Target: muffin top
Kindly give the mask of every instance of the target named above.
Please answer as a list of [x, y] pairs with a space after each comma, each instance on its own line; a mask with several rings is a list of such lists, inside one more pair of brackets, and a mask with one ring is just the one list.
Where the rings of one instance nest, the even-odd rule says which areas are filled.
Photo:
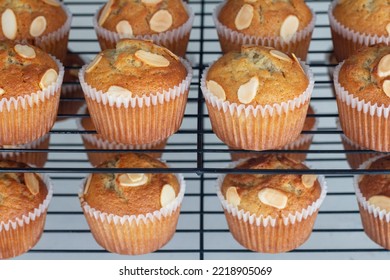
[[162, 92], [169, 89], [182, 82], [187, 77], [187, 70], [178, 57], [166, 48], [154, 44], [148, 41], [126, 39], [118, 42], [115, 49], [109, 49], [102, 52], [90, 63], [85, 72], [85, 81], [92, 87], [116, 96], [124, 96], [122, 97], [147, 95], [151, 93]]
[[333, 13], [334, 18], [340, 23], [353, 31], [369, 35], [390, 36], [390, 2], [387, 0], [340, 0], [334, 8]]
[[[23, 215], [27, 215], [40, 205], [45, 199], [48, 193], [47, 188], [41, 178], [36, 173], [0, 173], [0, 222], [7, 222]], [[8, 161], [0, 161], [0, 168], [28, 168], [27, 164]]]
[[209, 91], [223, 101], [227, 100], [232, 103], [252, 105], [263, 105], [286, 102], [295, 98], [302, 94], [307, 88], [309, 81], [301, 66], [294, 56], [292, 57], [272, 48], [257, 46], [242, 46], [240, 52], [229, 52], [217, 60], [210, 68], [207, 74], [206, 81], [206, 85]]
[[127, 38], [138, 35], [155, 34], [175, 29], [181, 26], [187, 21], [189, 17], [185, 8], [181, 0], [111, 0], [99, 11], [98, 24], [104, 28], [118, 33]]
[[[272, 216], [273, 218], [286, 216], [290, 213], [300, 212], [304, 209], [313, 204], [321, 195], [321, 188], [316, 175], [295, 175], [283, 174], [275, 175], [253, 174], [228, 174], [225, 177], [221, 187], [222, 194], [227, 201], [240, 210], [248, 211], [257, 216]], [[306, 166], [283, 155], [261, 155], [261, 156], [247, 160], [238, 165], [235, 169], [308, 169]]]
[[63, 26], [67, 19], [67, 14], [61, 6], [59, 0], [0, 0], [0, 11], [1, 17], [0, 40], [8, 39], [12, 40], [27, 39], [33, 39], [37, 37], [46, 35], [57, 30]]
[[303, 0], [228, 0], [218, 15], [218, 19], [222, 24], [231, 29], [248, 35], [270, 37], [280, 36], [288, 43], [294, 34], [308, 26], [313, 17], [310, 10]]
[[346, 59], [339, 72], [339, 82], [347, 91], [360, 99], [373, 104], [377, 103], [380, 107], [381, 105], [390, 106], [390, 47], [383, 44], [379, 44], [374, 46], [363, 48], [356, 52], [347, 59]]
[[[84, 188], [83, 199], [91, 207], [99, 211], [120, 216], [129, 215], [137, 215], [151, 213], [162, 208], [170, 203], [178, 196], [180, 189], [178, 180], [174, 174], [168, 173], [126, 173], [116, 174], [110, 173], [96, 174], [96, 173], [89, 176]], [[99, 168], [168, 168], [165, 164], [144, 154], [127, 153], [129, 154], [119, 155], [114, 159], [106, 162], [99, 166]]]
[[[361, 192], [363, 196], [368, 202], [370, 204], [390, 212], [390, 174], [380, 174], [370, 175], [361, 175], [358, 185]], [[370, 170], [377, 170], [381, 169], [385, 170], [390, 169], [390, 156], [386, 156], [378, 159], [372, 163], [367, 169]]]
[[54, 60], [46, 53], [37, 47], [25, 44], [18, 44], [11, 41], [0, 42], [0, 72], [2, 73], [0, 76], [0, 98], [8, 98], [22, 96], [36, 92], [46, 88], [53, 83], [57, 81], [59, 70], [58, 66]]

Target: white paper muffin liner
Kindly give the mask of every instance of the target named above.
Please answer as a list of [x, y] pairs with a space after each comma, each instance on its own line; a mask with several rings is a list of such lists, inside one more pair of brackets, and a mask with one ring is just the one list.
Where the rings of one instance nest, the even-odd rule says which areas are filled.
[[308, 25], [303, 29], [297, 32], [288, 42], [284, 41], [282, 37], [278, 36], [267, 36], [269, 37], [259, 36], [247, 35], [238, 31], [233, 30], [225, 26], [218, 20], [218, 16], [221, 10], [227, 2], [226, 0], [215, 8], [213, 12], [213, 18], [217, 31], [221, 47], [223, 54], [233, 50], [239, 51], [242, 45], [261, 45], [275, 48], [284, 52], [293, 53], [298, 57], [304, 61], [306, 60], [312, 34], [315, 26], [316, 16], [312, 9], [310, 8], [312, 19]]
[[168, 242], [173, 236], [176, 230], [176, 226], [180, 211], [181, 204], [184, 197], [185, 189], [185, 182], [182, 174], [175, 174], [180, 184], [180, 190], [176, 198], [170, 203], [164, 207], [151, 213], [136, 215], [129, 215], [121, 216], [99, 211], [91, 207], [83, 200], [83, 193], [85, 180], [83, 180], [79, 196], [82, 209], [96, 241], [104, 248], [111, 252], [122, 254], [136, 255], [149, 253], [158, 250]]
[[[152, 40], [155, 44], [163, 46], [167, 48], [176, 54], [182, 57], [185, 55], [192, 27], [195, 15], [190, 6], [185, 3], [183, 3], [189, 17], [187, 21], [181, 26], [175, 29], [163, 32], [157, 34], [143, 35], [137, 35], [130, 38], [145, 40]], [[93, 19], [93, 25], [98, 37], [101, 49], [103, 50], [108, 49], [115, 48], [116, 43], [121, 39], [126, 38], [126, 37], [120, 35], [119, 33], [108, 30], [102, 27], [98, 23], [98, 19], [99, 11], [102, 9], [97, 10]]]
[[[386, 211], [385, 209], [381, 209], [372, 204], [369, 204], [366, 198], [364, 197], [359, 188], [359, 182], [362, 175], [354, 175], [354, 186], [358, 203], [363, 226], [365, 232], [372, 240], [380, 245], [385, 248], [390, 250], [390, 211]], [[369, 159], [360, 165], [359, 169], [363, 170], [368, 169], [371, 164], [377, 160], [388, 155], [380, 155]]]
[[204, 70], [201, 80], [201, 88], [205, 99], [214, 133], [226, 144], [231, 147], [248, 150], [261, 150], [278, 149], [295, 140], [300, 134], [302, 130], [310, 100], [314, 85], [314, 80], [312, 72], [305, 64], [301, 63], [309, 81], [308, 86], [304, 92], [294, 99], [287, 102], [278, 103], [263, 106], [261, 105], [254, 106], [234, 103], [220, 100], [209, 91], [206, 86], [206, 78], [211, 65]]
[[47, 211], [50, 202], [53, 194], [53, 187], [50, 178], [45, 174], [40, 174], [40, 176], [48, 190], [48, 193], [44, 201], [33, 211], [14, 219], [6, 221], [0, 221], [0, 259], [9, 258], [13, 258], [26, 252], [34, 246], [39, 240], [44, 228]]
[[134, 145], [146, 144], [160, 141], [167, 138], [173, 134], [180, 128], [186, 106], [189, 89], [192, 78], [192, 69], [189, 63], [185, 59], [180, 59], [187, 71], [187, 76], [181, 83], [165, 91], [156, 93], [146, 94], [140, 96], [123, 98], [110, 96], [106, 93], [91, 87], [85, 82], [84, 75], [87, 64], [79, 71], [79, 79], [84, 92], [90, 114], [97, 131], [103, 138], [111, 142]]
[[347, 58], [355, 51], [360, 48], [364, 46], [369, 46], [374, 44], [383, 43], [389, 45], [390, 43], [390, 36], [384, 36], [373, 35], [362, 33], [357, 32], [343, 25], [334, 18], [333, 14], [333, 10], [339, 1], [337, 0], [330, 3], [328, 11], [329, 21], [331, 29], [334, 50], [337, 60], [340, 62]]
[[[310, 235], [319, 209], [326, 196], [327, 190], [327, 185], [324, 176], [318, 175], [318, 181], [321, 187], [321, 193], [319, 198], [306, 208], [299, 212], [291, 213], [287, 216], [279, 217], [265, 216], [252, 214], [248, 211], [240, 210], [236, 207], [230, 204], [224, 197], [221, 191], [223, 181], [226, 175], [224, 174], [218, 177], [216, 184], [217, 195], [223, 207], [229, 225], [229, 229], [236, 240], [245, 247], [253, 251], [272, 253], [277, 253], [289, 251], [298, 247], [304, 243]], [[240, 160], [229, 164], [228, 168], [233, 168], [246, 160]]]
[[61, 86], [64, 74], [64, 68], [61, 62], [54, 57], [52, 57], [55, 61], [59, 69], [58, 77], [55, 83], [44, 89], [33, 93], [22, 96], [0, 99], [0, 145], [16, 145], [29, 143], [41, 137], [49, 132], [55, 121], [57, 114], [60, 96]]
[[339, 82], [339, 72], [343, 64], [342, 62], [335, 68], [334, 75], [334, 85], [335, 89], [341, 127], [348, 138], [361, 147], [377, 151], [386, 152], [390, 151], [390, 122], [389, 118], [390, 106], [378, 105], [377, 103], [373, 104], [360, 99], [349, 92], [342, 87]]

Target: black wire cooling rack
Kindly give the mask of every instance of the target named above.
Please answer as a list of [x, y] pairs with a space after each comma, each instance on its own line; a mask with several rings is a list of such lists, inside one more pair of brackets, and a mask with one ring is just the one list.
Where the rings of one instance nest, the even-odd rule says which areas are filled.
[[[3, 147], [0, 152], [48, 153], [48, 159], [44, 168], [0, 170], [7, 171], [37, 172], [48, 173], [53, 180], [54, 188], [54, 196], [49, 209], [45, 230], [39, 244], [18, 259], [390, 259], [390, 254], [370, 240], [363, 232], [352, 183], [353, 175], [364, 172], [350, 168], [346, 160], [346, 154], [365, 154], [371, 151], [351, 150], [344, 150], [341, 140], [342, 131], [336, 127], [337, 107], [332, 91], [332, 82], [329, 74], [334, 65], [331, 61], [332, 45], [327, 14], [329, 1], [306, 1], [315, 11], [317, 19], [308, 57], [308, 62], [315, 75], [315, 87], [311, 103], [316, 112], [308, 117], [316, 118], [319, 128], [315, 131], [303, 131], [303, 133], [315, 135], [309, 151], [287, 151], [291, 153], [308, 153], [307, 162], [312, 168], [308, 171], [264, 170], [254, 172], [269, 173], [305, 173], [324, 174], [328, 183], [328, 195], [321, 208], [311, 237], [306, 243], [297, 249], [287, 253], [273, 255], [250, 252], [238, 244], [229, 233], [222, 209], [215, 193], [215, 180], [219, 174], [234, 172], [226, 166], [231, 162], [229, 150], [212, 132], [207, 112], [199, 86], [200, 74], [205, 67], [221, 55], [219, 44], [211, 15], [214, 8], [220, 1], [206, 1], [189, 1], [196, 15], [187, 54], [187, 58], [192, 62], [194, 73], [188, 102], [182, 126], [176, 134], [169, 138], [167, 146], [164, 150], [146, 150], [146, 152], [163, 152], [162, 159], [171, 165], [169, 170], [157, 169], [153, 172], [172, 172], [183, 173], [188, 184], [176, 233], [172, 240], [164, 247], [157, 252], [141, 256], [122, 256], [110, 253], [101, 248], [94, 240], [82, 213], [77, 196], [82, 179], [90, 172], [109, 172], [114, 170], [92, 168], [87, 158], [87, 153], [99, 153], [103, 151], [91, 149], [86, 150], [80, 136], [84, 134], [96, 133], [93, 131], [78, 130], [74, 120], [87, 115], [63, 113], [59, 115], [59, 120], [50, 132], [50, 146], [46, 149], [18, 148]], [[82, 1], [70, 0], [65, 2], [73, 14], [73, 21], [69, 44], [70, 50], [88, 60], [100, 51], [92, 25], [92, 17], [103, 1]], [[60, 102], [84, 101], [79, 98], [62, 98]], [[138, 172], [151, 172], [143, 169], [117, 170], [115, 171]], [[258, 152], [261, 153], [286, 153], [286, 150]], [[382, 173], [390, 173], [385, 170], [375, 170], [369, 172]], [[74, 68], [71, 64], [66, 68]]]

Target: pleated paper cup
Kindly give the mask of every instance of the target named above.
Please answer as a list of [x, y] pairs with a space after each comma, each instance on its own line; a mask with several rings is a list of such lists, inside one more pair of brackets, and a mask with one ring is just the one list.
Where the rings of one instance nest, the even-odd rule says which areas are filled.
[[[221, 188], [225, 175], [221, 175], [217, 180], [217, 195], [221, 202], [228, 225], [230, 231], [236, 241], [246, 248], [253, 251], [267, 253], [280, 253], [290, 251], [302, 245], [310, 236], [320, 207], [326, 195], [327, 189], [327, 185], [324, 176], [317, 176], [321, 187], [321, 193], [319, 198], [306, 208], [298, 212], [289, 214], [288, 216], [279, 217], [263, 216], [257, 216], [247, 211], [241, 210], [229, 203], [222, 195]], [[241, 160], [232, 164], [230, 167], [235, 167]]]
[[[167, 48], [177, 55], [183, 57], [185, 56], [195, 15], [190, 6], [184, 3], [183, 3], [189, 17], [187, 21], [181, 26], [175, 29], [163, 32], [157, 34], [143, 35], [137, 35], [130, 38], [144, 40], [150, 40], [156, 44]], [[101, 7], [96, 13], [93, 19], [93, 25], [98, 38], [99, 43], [102, 50], [115, 48], [116, 44], [120, 39], [128, 38], [118, 33], [108, 30], [102, 27], [98, 23], [98, 17], [100, 13]]]
[[36, 208], [32, 211], [24, 215], [8, 221], [0, 221], [0, 259], [12, 258], [20, 255], [26, 252], [36, 245], [42, 235], [44, 228], [46, 217], [48, 207], [53, 194], [53, 189], [50, 178], [46, 175], [41, 175], [41, 177], [48, 190], [48, 193], [44, 201]]
[[59, 69], [57, 81], [43, 90], [17, 97], [5, 98], [0, 98], [0, 145], [17, 145], [29, 143], [41, 137], [50, 131], [56, 119], [60, 96], [61, 87], [64, 74], [64, 68], [60, 61], [53, 57]]
[[[369, 204], [367, 198], [363, 196], [360, 190], [359, 186], [359, 182], [362, 175], [354, 175], [354, 185], [358, 203], [361, 218], [364, 230], [368, 237], [375, 242], [386, 249], [390, 250], [390, 212], [385, 210], [381, 210], [379, 207], [375, 207], [373, 204]], [[368, 169], [371, 164], [382, 157], [385, 157], [382, 155], [370, 159], [363, 163], [358, 169]]]
[[380, 43], [383, 43], [389, 45], [390, 43], [390, 36], [380, 36], [367, 34], [358, 32], [351, 29], [339, 23], [333, 15], [333, 11], [335, 7], [338, 3], [338, 1], [333, 1], [329, 7], [328, 13], [330, 26], [331, 30], [334, 52], [338, 61], [341, 62], [347, 58], [357, 50], [365, 46], [368, 46]]
[[206, 79], [208, 71], [211, 66], [205, 69], [202, 75], [201, 82], [201, 87], [206, 103], [213, 131], [222, 141], [230, 147], [247, 150], [263, 150], [278, 149], [294, 141], [300, 134], [302, 130], [306, 116], [314, 84], [314, 80], [312, 72], [305, 64], [301, 63], [309, 81], [307, 89], [300, 95], [294, 99], [289, 101], [265, 106], [258, 105], [256, 106], [233, 103], [220, 100], [209, 91], [206, 86]]
[[378, 105], [377, 103], [373, 104], [364, 100], [361, 100], [353, 95], [353, 92], [349, 92], [342, 87], [339, 82], [339, 73], [343, 63], [341, 63], [335, 68], [334, 75], [334, 84], [341, 127], [345, 134], [351, 141], [364, 148], [382, 152], [390, 152], [390, 123], [389, 116], [390, 106]]
[[314, 12], [310, 9], [312, 15], [312, 19], [308, 25], [303, 29], [295, 34], [288, 42], [284, 41], [282, 37], [278, 36], [258, 36], [248, 35], [231, 29], [221, 23], [218, 19], [219, 14], [221, 10], [226, 3], [226, 0], [214, 9], [213, 14], [213, 18], [217, 31], [222, 52], [225, 53], [232, 51], [239, 51], [243, 45], [258, 45], [272, 47], [283, 52], [293, 53], [302, 60], [305, 61], [307, 56], [312, 35], [315, 26], [316, 16]]
[[147, 94], [140, 96], [126, 98], [109, 96], [108, 94], [93, 88], [85, 82], [84, 77], [86, 65], [80, 70], [79, 75], [80, 82], [84, 92], [90, 114], [97, 131], [104, 139], [110, 142], [133, 145], [139, 145], [153, 143], [166, 139], [173, 134], [180, 128], [184, 114], [185, 109], [192, 77], [192, 69], [189, 63], [185, 59], [180, 59], [187, 71], [187, 76], [181, 83], [166, 91]]
[[[178, 195], [174, 201], [162, 208], [151, 213], [136, 215], [129, 215], [121, 216], [99, 211], [90, 207], [86, 201], [84, 201], [82, 191], [80, 197], [81, 206], [94, 238], [98, 244], [107, 250], [113, 253], [131, 255], [137, 255], [150, 253], [159, 249], [171, 240], [176, 230], [177, 222], [179, 217], [181, 204], [185, 193], [185, 183], [182, 175], [178, 174], [177, 177], [180, 184], [180, 190]], [[85, 188], [83, 182], [82, 190]]]
[[[48, 156], [48, 152], [40, 152], [18, 151], [0, 151], [0, 160], [13, 160], [11, 161], [21, 162], [38, 167], [43, 167], [47, 160]], [[50, 134], [45, 134], [44, 136], [30, 143], [25, 144], [17, 146], [13, 145], [7, 145], [1, 147], [4, 149], [12, 149], [19, 150], [17, 149], [30, 150], [47, 150], [49, 147], [50, 138]]]

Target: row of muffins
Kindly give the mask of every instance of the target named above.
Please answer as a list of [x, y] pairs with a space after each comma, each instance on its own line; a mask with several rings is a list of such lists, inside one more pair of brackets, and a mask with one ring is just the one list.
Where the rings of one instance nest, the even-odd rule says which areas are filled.
[[[268, 169], [301, 170], [309, 170], [304, 164], [282, 155], [264, 155], [235, 163], [231, 166], [237, 173], [219, 176], [216, 185], [217, 195], [223, 207], [229, 229], [234, 238], [244, 247], [253, 251], [268, 253], [278, 253], [290, 251], [302, 245], [310, 236], [320, 207], [326, 195], [327, 187], [323, 176], [290, 173], [271, 175], [266, 173]], [[182, 176], [169, 173], [114, 173], [107, 172], [90, 174], [83, 182], [79, 195], [80, 203], [92, 234], [98, 244], [112, 253], [135, 255], [150, 253], [163, 247], [174, 235], [185, 190], [185, 182]], [[24, 253], [33, 247], [39, 240], [44, 229], [46, 214], [53, 192], [50, 177], [31, 173], [2, 173], [0, 180], [0, 258], [11, 258]], [[386, 249], [390, 249], [390, 195], [388, 175], [367, 174], [355, 176], [354, 184], [364, 230], [371, 239]], [[166, 164], [146, 155], [129, 153], [120, 155], [100, 165], [99, 168], [126, 168], [161, 169], [168, 168]], [[375, 170], [390, 169], [390, 156], [381, 156], [365, 162], [360, 168]], [[27, 168], [25, 164], [2, 160], [0, 164], [1, 168]], [[255, 173], [245, 173], [245, 170], [260, 171]]]

